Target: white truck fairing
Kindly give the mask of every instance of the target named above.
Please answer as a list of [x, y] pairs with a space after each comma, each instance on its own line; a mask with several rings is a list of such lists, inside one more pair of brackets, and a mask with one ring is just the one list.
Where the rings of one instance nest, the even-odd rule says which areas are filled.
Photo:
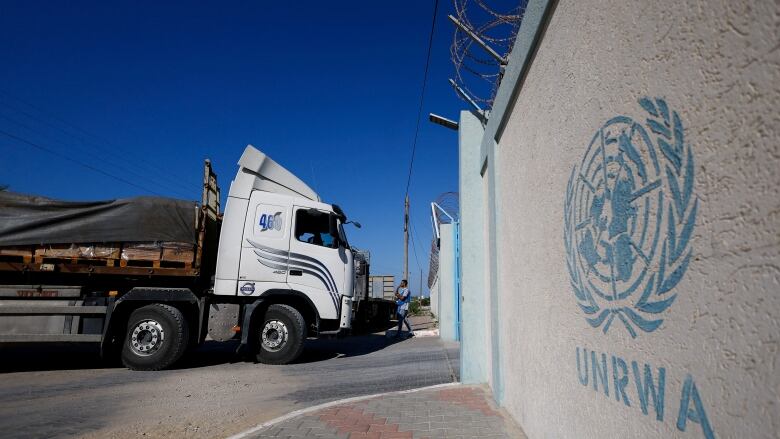
[[238, 163], [239, 167], [236, 177], [231, 184], [229, 196], [240, 198], [249, 198], [251, 190], [260, 190], [266, 192], [290, 195], [296, 197], [301, 197], [317, 202], [321, 201], [318, 194], [296, 176], [250, 144], [245, 149]]

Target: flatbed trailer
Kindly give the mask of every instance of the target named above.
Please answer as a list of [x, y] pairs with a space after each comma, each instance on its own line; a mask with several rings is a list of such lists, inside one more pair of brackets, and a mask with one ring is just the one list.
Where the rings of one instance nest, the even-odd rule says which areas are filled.
[[0, 247], [0, 342], [101, 342], [101, 353], [107, 354], [121, 332], [117, 325], [141, 304], [149, 302], [179, 304], [193, 325], [189, 330], [195, 343], [205, 336], [202, 318], [210, 278], [214, 274], [221, 221], [220, 206], [220, 190], [210, 162], [206, 159], [204, 167], [203, 190], [201, 204], [193, 203], [196, 245], [166, 242], [146, 243], [129, 242], [50, 244]]
[[192, 203], [193, 239], [188, 245], [177, 242], [79, 242], [27, 245], [0, 245], [0, 343], [37, 342], [97, 342], [103, 356], [120, 355], [125, 365], [136, 370], [158, 370], [176, 362], [188, 347], [201, 343], [208, 336], [217, 341], [240, 340], [239, 348], [264, 363], [285, 364], [299, 357], [306, 337], [340, 336], [350, 332], [354, 270], [351, 251], [342, 228], [347, 218], [338, 206], [326, 204], [303, 182], [250, 145], [242, 155], [224, 214], [220, 210], [220, 190], [210, 162], [205, 160], [201, 203]]

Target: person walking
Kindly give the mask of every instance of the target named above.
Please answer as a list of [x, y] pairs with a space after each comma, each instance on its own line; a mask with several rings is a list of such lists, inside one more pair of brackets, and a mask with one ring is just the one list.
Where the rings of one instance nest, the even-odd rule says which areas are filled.
[[396, 334], [396, 338], [399, 338], [401, 334], [402, 326], [405, 323], [409, 333], [409, 337], [414, 336], [411, 326], [407, 318], [409, 308], [409, 304], [411, 300], [411, 294], [407, 286], [408, 284], [406, 278], [400, 282], [395, 294], [397, 307], [398, 325]]

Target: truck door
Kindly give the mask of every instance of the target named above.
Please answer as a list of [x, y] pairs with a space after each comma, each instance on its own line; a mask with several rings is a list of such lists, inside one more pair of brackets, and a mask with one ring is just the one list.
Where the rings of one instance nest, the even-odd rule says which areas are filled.
[[331, 221], [336, 221], [329, 212], [305, 207], [293, 206], [294, 220], [293, 231], [290, 241], [290, 261], [288, 281], [293, 287], [297, 286], [310, 297], [320, 311], [320, 317], [326, 319], [336, 319], [339, 315], [341, 296], [344, 292], [344, 273], [346, 261], [344, 250], [339, 248], [338, 230], [333, 227]]
[[238, 295], [259, 295], [270, 289], [290, 289], [287, 285], [287, 254], [289, 250], [289, 239], [291, 227], [290, 215], [291, 205], [285, 202], [284, 198], [267, 192], [259, 191], [253, 191], [250, 197], [243, 237], [242, 250], [239, 273]]

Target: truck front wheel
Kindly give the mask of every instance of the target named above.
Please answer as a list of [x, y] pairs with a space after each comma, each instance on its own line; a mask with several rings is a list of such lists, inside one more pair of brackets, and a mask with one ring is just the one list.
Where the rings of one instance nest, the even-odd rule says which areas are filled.
[[289, 305], [276, 304], [269, 306], [256, 328], [257, 340], [257, 361], [266, 364], [286, 364], [293, 361], [299, 357], [303, 350], [306, 333], [305, 321], [299, 311]]
[[186, 349], [188, 342], [188, 328], [184, 316], [177, 308], [163, 304], [151, 304], [135, 310], [130, 316], [127, 327], [121, 355], [123, 364], [132, 370], [159, 370], [168, 367], [180, 358]]

